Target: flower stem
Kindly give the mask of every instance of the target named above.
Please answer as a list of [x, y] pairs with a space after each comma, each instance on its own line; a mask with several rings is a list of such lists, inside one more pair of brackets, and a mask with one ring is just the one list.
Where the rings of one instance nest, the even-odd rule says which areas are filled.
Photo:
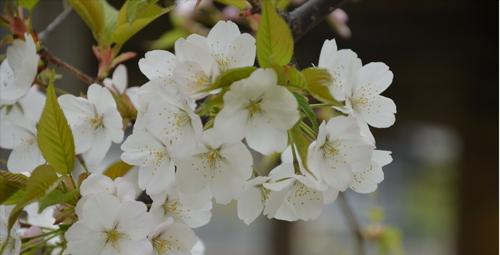
[[84, 73], [78, 69], [71, 65], [65, 62], [59, 58], [50, 53], [47, 49], [43, 48], [40, 52], [40, 54], [41, 58], [47, 61], [68, 71], [74, 75], [79, 79], [85, 83], [85, 84], [90, 85], [95, 82], [95, 79]]

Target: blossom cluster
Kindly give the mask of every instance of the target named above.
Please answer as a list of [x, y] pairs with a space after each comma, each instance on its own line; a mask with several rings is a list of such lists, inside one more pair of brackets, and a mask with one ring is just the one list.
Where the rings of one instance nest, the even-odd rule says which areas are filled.
[[[323, 121], [316, 130], [304, 122], [304, 115], [293, 89], [280, 82], [280, 73], [272, 68], [257, 68], [243, 78], [232, 81], [227, 86], [213, 87], [223, 75], [234, 70], [254, 66], [256, 55], [256, 41], [251, 34], [241, 33], [236, 23], [220, 20], [205, 37], [195, 34], [175, 41], [175, 54], [168, 51], [156, 50], [147, 52], [137, 65], [149, 81], [142, 86], [127, 88], [127, 69], [120, 64], [111, 77], [89, 86], [85, 96], [61, 95], [57, 100], [71, 129], [75, 146], [83, 167], [89, 170], [79, 185], [79, 198], [74, 208], [74, 219], [64, 236], [67, 254], [190, 254], [199, 241], [192, 229], [210, 222], [212, 203], [225, 204], [236, 200], [238, 217], [249, 225], [261, 214], [271, 218], [288, 221], [316, 219], [324, 206], [334, 201], [338, 193], [350, 189], [359, 193], [373, 193], [384, 177], [382, 167], [392, 162], [391, 152], [377, 149], [370, 127], [387, 128], [395, 122], [396, 106], [392, 100], [380, 95], [392, 83], [393, 75], [388, 66], [380, 62], [363, 64], [354, 51], [337, 48], [335, 40], [325, 40], [316, 69], [323, 69], [332, 77], [327, 87], [329, 95], [339, 104], [321, 106], [336, 112], [335, 116]], [[8, 48], [7, 57], [0, 66], [0, 147], [12, 150], [6, 164], [10, 172], [27, 174], [45, 161], [37, 142], [37, 126], [46, 98], [34, 84], [39, 58], [33, 38], [27, 33], [23, 40], [18, 39]], [[95, 170], [101, 165], [113, 143], [121, 145], [121, 161], [137, 169], [137, 178], [111, 178]], [[34, 210], [28, 210], [28, 223], [39, 228], [55, 228], [56, 206], [48, 207], [40, 213], [36, 201]], [[256, 157], [280, 155], [277, 166], [264, 174], [257, 170]], [[119, 110], [116, 98], [125, 99], [136, 111], [135, 120], [127, 121]], [[0, 237], [7, 236], [7, 206], [0, 206]], [[291, 130], [297, 127], [305, 133], [309, 140], [305, 148], [294, 139]], [[7, 248], [14, 254], [19, 254], [18, 228], [16, 224], [10, 237], [14, 240]]]

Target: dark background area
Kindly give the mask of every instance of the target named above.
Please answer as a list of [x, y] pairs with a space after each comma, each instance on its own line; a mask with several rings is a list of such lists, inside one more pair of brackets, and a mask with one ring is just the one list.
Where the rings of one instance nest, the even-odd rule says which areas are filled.
[[[394, 163], [385, 170], [386, 178], [380, 187], [381, 203], [387, 211], [387, 220], [401, 228], [406, 254], [498, 254], [498, 88], [499, 84], [498, 47], [498, 1], [435, 0], [405, 1], [387, 0], [346, 2], [342, 8], [347, 12], [352, 35], [351, 39], [340, 39], [325, 22], [317, 26], [296, 45], [297, 62], [303, 67], [317, 62], [320, 49], [325, 39], [336, 38], [340, 48], [350, 48], [357, 52], [363, 62], [382, 61], [390, 66], [395, 75], [394, 82], [384, 94], [396, 102], [398, 109], [396, 125], [388, 129], [373, 131], [379, 145], [384, 149], [393, 150]], [[264, 233], [271, 238], [267, 241], [253, 245], [267, 246], [257, 251], [268, 254], [352, 254], [353, 248], [341, 253], [330, 250], [319, 252], [303, 251], [307, 245], [293, 245], [294, 231], [302, 230], [302, 223], [294, 224], [273, 222], [261, 219], [253, 226], [247, 227], [233, 219], [235, 211], [226, 212], [216, 208], [214, 214], [231, 214], [230, 220], [215, 215], [214, 221], [198, 232], [207, 245], [207, 254], [253, 254], [240, 251], [236, 253], [212, 244], [220, 240], [220, 246], [230, 246], [231, 240], [236, 244], [258, 240], [241, 236], [240, 230]], [[76, 14], [72, 14], [49, 38], [47, 44], [54, 54], [90, 74], [96, 74], [96, 63], [90, 48], [93, 42], [90, 33]], [[136, 51], [141, 57], [146, 50], [144, 42], [156, 39], [169, 28], [169, 18], [164, 16], [151, 24], [126, 44], [125, 50]], [[35, 13], [36, 29], [44, 28], [61, 10], [61, 0], [43, 0]], [[137, 59], [127, 62], [130, 85], [139, 85], [146, 81], [137, 68]], [[66, 76], [61, 84], [65, 89], [76, 92], [84, 88], [82, 83], [63, 72]], [[355, 194], [347, 194], [358, 205], [364, 202]], [[326, 236], [325, 231], [317, 235]]]

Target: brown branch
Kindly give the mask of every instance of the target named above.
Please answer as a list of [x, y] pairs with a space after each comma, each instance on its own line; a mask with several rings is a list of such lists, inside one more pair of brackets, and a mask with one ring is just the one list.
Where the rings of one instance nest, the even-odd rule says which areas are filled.
[[364, 238], [363, 233], [359, 223], [358, 222], [356, 216], [353, 211], [348, 202], [347, 199], [343, 193], [339, 193], [338, 197], [339, 203], [339, 205], [347, 221], [348, 226], [353, 234], [355, 238], [356, 243], [357, 255], [365, 255]]
[[340, 6], [348, 0], [309, 0], [302, 5], [298, 7], [292, 11], [283, 15], [287, 20], [296, 42], [300, 39], [308, 32], [314, 27], [320, 23], [323, 19]]
[[44, 40], [48, 35], [50, 33], [59, 25], [63, 22], [66, 17], [71, 13], [72, 9], [71, 7], [67, 7], [42, 31], [38, 34], [40, 40]]
[[47, 61], [72, 73], [76, 77], [88, 85], [90, 85], [95, 82], [95, 79], [69, 64], [65, 62], [59, 58], [51, 54], [47, 49], [43, 48], [40, 52], [39, 55], [40, 53], [41, 58]]

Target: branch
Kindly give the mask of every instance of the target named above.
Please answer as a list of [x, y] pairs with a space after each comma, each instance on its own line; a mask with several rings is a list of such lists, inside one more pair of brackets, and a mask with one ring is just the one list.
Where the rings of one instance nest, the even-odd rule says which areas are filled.
[[292, 32], [296, 42], [297, 41], [314, 27], [320, 23], [323, 19], [340, 6], [348, 0], [309, 0], [299, 7], [288, 13], [284, 15], [287, 20]]
[[73, 8], [69, 7], [67, 8], [66, 8], [41, 32], [39, 34], [39, 38], [42, 40], [46, 38], [50, 32], [51, 32], [60, 24], [61, 24], [64, 19], [71, 13], [72, 9]]
[[356, 243], [357, 254], [360, 255], [364, 255], [365, 253], [364, 243], [364, 239], [361, 227], [356, 218], [356, 216], [353, 211], [348, 202], [347, 199], [343, 193], [339, 193], [338, 198], [340, 207], [343, 213], [346, 218], [348, 226], [355, 237]]
[[47, 49], [43, 48], [40, 52], [40, 54], [41, 58], [56, 65], [70, 72], [74, 75], [79, 79], [88, 85], [90, 85], [95, 82], [95, 79], [84, 73], [78, 69], [67, 63], [55, 56], [50, 53]]

